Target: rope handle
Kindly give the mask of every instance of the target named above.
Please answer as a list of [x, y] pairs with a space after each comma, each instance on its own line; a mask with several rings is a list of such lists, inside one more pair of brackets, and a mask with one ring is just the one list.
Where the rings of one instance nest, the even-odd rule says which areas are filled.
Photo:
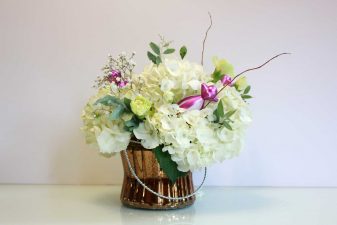
[[127, 161], [127, 163], [132, 175], [133, 175], [139, 184], [140, 184], [147, 190], [153, 194], [161, 198], [169, 200], [181, 200], [186, 199], [195, 195], [196, 195], [199, 190], [200, 190], [204, 183], [207, 175], [207, 167], [204, 168], [204, 175], [203, 179], [201, 183], [193, 193], [180, 197], [172, 197], [166, 196], [154, 191], [141, 181], [139, 177], [137, 176], [135, 171], [132, 167], [130, 160], [127, 153], [127, 150], [123, 150], [124, 152], [125, 157]]

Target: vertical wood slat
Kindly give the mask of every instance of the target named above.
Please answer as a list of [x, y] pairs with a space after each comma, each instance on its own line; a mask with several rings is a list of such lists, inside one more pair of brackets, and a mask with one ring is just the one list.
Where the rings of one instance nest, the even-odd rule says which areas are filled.
[[[127, 152], [132, 165], [140, 179], [149, 187], [156, 192], [172, 197], [179, 197], [190, 194], [194, 192], [193, 180], [192, 173], [189, 172], [186, 176], [179, 178], [174, 185], [172, 185], [166, 175], [160, 170], [160, 166], [156, 160], [155, 156], [151, 150], [145, 149], [139, 144], [130, 143]], [[153, 194], [142, 187], [135, 179], [130, 172], [123, 152], [121, 152], [121, 156], [123, 164], [124, 176], [121, 194], [121, 202], [128, 207], [150, 209], [170, 209], [183, 208], [193, 204], [195, 200], [195, 196], [180, 201], [163, 199]]]

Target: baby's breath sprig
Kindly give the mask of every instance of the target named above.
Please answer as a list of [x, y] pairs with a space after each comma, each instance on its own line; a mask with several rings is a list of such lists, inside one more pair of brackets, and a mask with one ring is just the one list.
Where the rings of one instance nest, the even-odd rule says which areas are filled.
[[95, 81], [95, 85], [92, 87], [98, 88], [106, 86], [111, 85], [111, 83], [115, 83], [118, 87], [123, 87], [131, 81], [131, 78], [133, 70], [136, 64], [133, 60], [134, 57], [136, 53], [134, 52], [129, 56], [128, 57], [126, 53], [123, 52], [117, 56], [117, 58], [112, 57], [111, 53], [108, 56], [108, 60], [107, 64], [103, 66], [102, 70], [103, 72], [103, 76], [97, 76], [97, 78]]

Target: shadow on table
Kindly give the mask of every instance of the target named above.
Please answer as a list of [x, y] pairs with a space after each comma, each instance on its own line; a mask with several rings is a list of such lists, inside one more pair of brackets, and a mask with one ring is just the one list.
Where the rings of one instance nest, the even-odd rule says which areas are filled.
[[203, 196], [199, 197], [193, 206], [184, 209], [172, 210], [146, 210], [129, 208], [122, 205], [119, 199], [119, 193], [114, 193], [102, 195], [97, 201], [96, 203], [112, 210], [120, 209], [120, 219], [122, 224], [136, 224], [140, 223], [149, 225], [154, 224], [195, 224], [202, 221], [207, 222], [208, 218], [210, 220], [218, 218], [219, 215], [224, 216], [227, 214], [240, 213], [264, 210], [272, 205], [272, 200], [262, 195], [261, 190], [241, 188], [209, 188], [204, 191]]
[[164, 225], [182, 224], [186, 225], [195, 224], [195, 213], [196, 211], [194, 205], [187, 208], [174, 210], [154, 210], [134, 209], [123, 206], [121, 206], [120, 211], [122, 225], [123, 224], [127, 225], [132, 224], [144, 224], [151, 225], [166, 224]]

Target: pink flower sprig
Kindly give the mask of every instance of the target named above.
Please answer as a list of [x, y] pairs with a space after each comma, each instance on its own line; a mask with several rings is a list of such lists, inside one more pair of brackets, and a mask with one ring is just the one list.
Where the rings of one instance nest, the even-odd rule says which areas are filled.
[[112, 70], [108, 76], [107, 78], [110, 83], [114, 83], [120, 88], [121, 88], [127, 85], [128, 83], [128, 81], [122, 78], [121, 72], [117, 70]]
[[228, 75], [224, 75], [222, 79], [221, 78], [221, 82], [223, 85], [227, 85], [232, 86], [233, 79]]

